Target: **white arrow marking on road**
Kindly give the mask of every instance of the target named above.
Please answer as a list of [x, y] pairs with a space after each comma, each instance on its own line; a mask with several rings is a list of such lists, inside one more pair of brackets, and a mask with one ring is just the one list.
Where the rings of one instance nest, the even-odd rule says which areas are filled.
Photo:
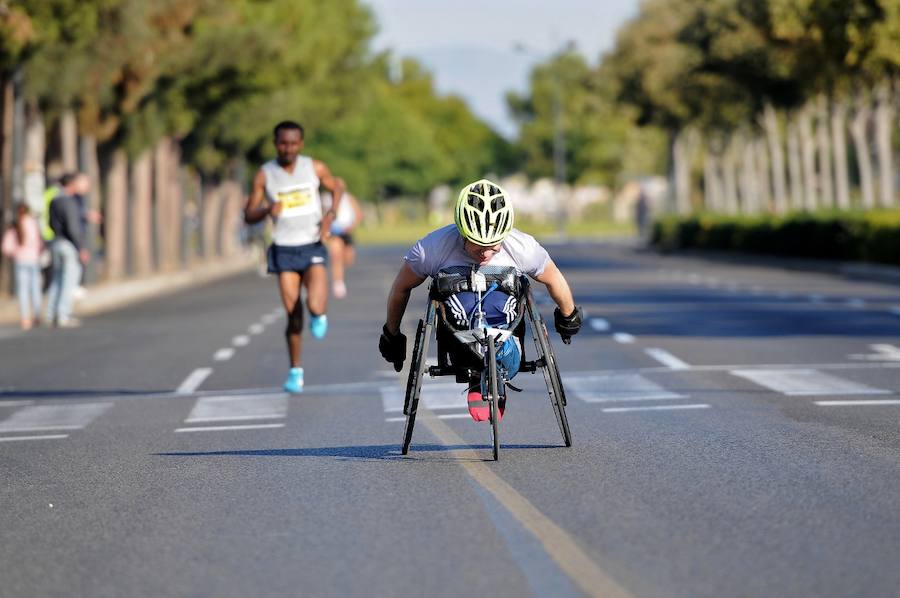
[[614, 333], [613, 338], [616, 342], [624, 344], [629, 344], [634, 343], [635, 339], [636, 338], [632, 335], [624, 332]]
[[250, 340], [249, 336], [245, 335], [238, 335], [232, 338], [232, 344], [236, 347], [241, 347], [249, 345]]
[[674, 405], [652, 406], [622, 407], [615, 407], [603, 408], [602, 411], [607, 413], [620, 412], [645, 411], [681, 410], [703, 409], [711, 407], [707, 404], [688, 404], [684, 405]]
[[675, 370], [685, 370], [690, 369], [690, 365], [661, 348], [645, 348], [645, 353], [670, 369]]
[[604, 319], [595, 317], [589, 319], [589, 324], [590, 328], [596, 331], [601, 332], [610, 330], [610, 325], [608, 321]]
[[217, 351], [216, 352], [213, 357], [215, 361], [225, 361], [230, 359], [235, 353], [235, 349], [229, 347], [227, 348], [222, 348]]
[[179, 386], [175, 392], [179, 394], [190, 394], [194, 392], [214, 370], [211, 368], [196, 368]]
[[175, 430], [176, 433], [193, 432], [220, 431], [243, 430], [262, 429], [283, 428], [285, 424], [283, 423], [278, 423], [274, 424], [259, 424], [243, 425], [221, 426], [197, 427], [191, 427], [179, 428]]
[[821, 406], [868, 406], [891, 405], [900, 405], [900, 399], [886, 399], [882, 400], [860, 400], [854, 401], [850, 400], [846, 401], [815, 401], [815, 404]]
[[790, 396], [890, 394], [890, 391], [871, 387], [866, 385], [827, 374], [814, 369], [776, 370], [759, 370], [739, 369], [730, 371], [733, 375], [744, 378], [769, 389]]
[[85, 403], [73, 405], [42, 405], [26, 407], [15, 412], [8, 418], [0, 423], [0, 432], [21, 432], [51, 430], [75, 430], [83, 428], [111, 407], [112, 403]]

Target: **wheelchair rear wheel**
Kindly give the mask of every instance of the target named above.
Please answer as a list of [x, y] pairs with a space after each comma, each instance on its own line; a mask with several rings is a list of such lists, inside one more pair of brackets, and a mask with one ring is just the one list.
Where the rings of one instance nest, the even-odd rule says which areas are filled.
[[498, 371], [496, 359], [496, 348], [493, 339], [489, 339], [488, 343], [486, 371], [487, 373], [487, 384], [489, 396], [490, 414], [493, 448], [493, 458], [496, 462], [499, 458], [500, 443], [499, 440], [499, 390]]
[[565, 411], [566, 403], [565, 391], [563, 386], [556, 359], [545, 323], [539, 314], [533, 314], [532, 321], [533, 335], [539, 355], [539, 359], [543, 360], [542, 370], [550, 397], [551, 404], [566, 447], [572, 447], [572, 441], [570, 429]]
[[429, 317], [429, 322], [421, 319], [419, 321], [408, 377], [404, 405], [404, 412], [406, 419], [404, 438], [401, 453], [404, 455], [408, 454], [414, 428], [423, 377], [426, 366], [426, 359], [432, 325]]

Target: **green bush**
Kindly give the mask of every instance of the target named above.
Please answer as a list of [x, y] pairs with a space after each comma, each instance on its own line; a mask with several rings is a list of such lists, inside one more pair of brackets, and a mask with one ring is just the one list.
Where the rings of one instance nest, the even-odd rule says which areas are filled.
[[685, 217], [668, 216], [658, 219], [653, 226], [651, 241], [661, 251], [684, 249], [710, 249], [795, 257], [844, 260], [862, 260], [900, 265], [900, 211], [878, 211], [874, 212], [830, 212], [781, 216], [728, 216], [702, 214]]

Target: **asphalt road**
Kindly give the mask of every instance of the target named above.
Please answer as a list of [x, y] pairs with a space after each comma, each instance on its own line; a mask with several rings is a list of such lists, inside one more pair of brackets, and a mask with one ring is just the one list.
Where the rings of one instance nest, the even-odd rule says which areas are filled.
[[[400, 457], [402, 380], [380, 359], [376, 349], [386, 294], [402, 250], [364, 249], [349, 278], [350, 298], [331, 302], [329, 336], [319, 343], [305, 336], [306, 393], [290, 398], [278, 390], [286, 372], [283, 325], [273, 280], [248, 274], [85, 320], [84, 328], [70, 330], [0, 331], [0, 596], [576, 596], [900, 596], [900, 288], [830, 275], [657, 256], [612, 243], [550, 248], [591, 318], [570, 347], [554, 340], [568, 392], [574, 447], [564, 449], [540, 377], [522, 373], [501, 427], [504, 445], [499, 463], [490, 462], [488, 427], [468, 420], [461, 389], [442, 379], [425, 379], [425, 405], [409, 457]], [[424, 310], [424, 288], [414, 296], [404, 326], [409, 334]]]

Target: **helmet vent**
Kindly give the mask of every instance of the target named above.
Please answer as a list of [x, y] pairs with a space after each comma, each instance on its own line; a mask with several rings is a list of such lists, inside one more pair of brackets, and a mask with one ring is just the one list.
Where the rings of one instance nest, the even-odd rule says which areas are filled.
[[478, 196], [473, 194], [469, 194], [467, 199], [467, 203], [472, 207], [478, 210], [483, 210], [485, 205], [483, 199]]
[[496, 197], [492, 199], [490, 203], [492, 211], [496, 211], [505, 207], [506, 203], [504, 198], [501, 195], [500, 197]]

